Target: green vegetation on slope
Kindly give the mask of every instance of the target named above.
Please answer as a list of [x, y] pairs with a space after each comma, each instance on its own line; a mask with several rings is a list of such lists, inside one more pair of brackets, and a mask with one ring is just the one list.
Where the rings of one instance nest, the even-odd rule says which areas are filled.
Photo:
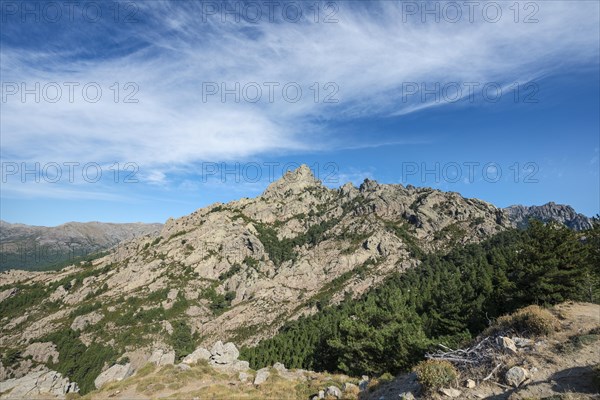
[[334, 218], [329, 220], [310, 226], [305, 233], [299, 235], [293, 238], [288, 238], [278, 239], [277, 235], [277, 231], [273, 228], [263, 223], [255, 222], [254, 225], [258, 233], [258, 239], [262, 242], [269, 257], [277, 266], [286, 261], [295, 260], [297, 256], [293, 248], [307, 244], [313, 246], [317, 244], [324, 239], [325, 232], [329, 230], [339, 222], [339, 219]]
[[263, 341], [256, 347], [242, 349], [242, 357], [250, 361], [252, 368], [259, 368], [280, 361], [289, 367], [343, 372], [354, 375], [405, 371], [421, 360], [425, 351], [437, 343], [456, 346], [470, 339], [487, 327], [489, 318], [495, 318], [529, 304], [554, 304], [567, 300], [599, 301], [600, 261], [598, 255], [599, 225], [596, 221], [594, 229], [581, 235], [562, 226], [533, 222], [526, 231], [512, 230], [500, 233], [484, 242], [456, 248], [446, 255], [439, 254], [425, 255], [419, 267], [389, 278], [379, 287], [371, 290], [359, 299], [347, 299], [338, 306], [326, 308], [315, 315], [287, 323], [275, 337]]
[[78, 337], [78, 333], [68, 328], [51, 333], [40, 341], [50, 341], [56, 344], [59, 354], [59, 362], [55, 364], [50, 364], [51, 368], [70, 378], [70, 380], [78, 383], [82, 394], [84, 394], [95, 389], [94, 380], [100, 373], [105, 363], [114, 364], [116, 361], [117, 354], [113, 348], [109, 346], [103, 346], [97, 343], [93, 343], [87, 348]]

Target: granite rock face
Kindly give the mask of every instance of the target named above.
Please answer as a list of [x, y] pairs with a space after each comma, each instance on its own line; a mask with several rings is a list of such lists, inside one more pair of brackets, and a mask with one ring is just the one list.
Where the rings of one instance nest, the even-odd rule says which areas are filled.
[[116, 364], [100, 374], [95, 380], [94, 383], [97, 389], [101, 388], [101, 387], [107, 383], [120, 381], [132, 375], [133, 371], [130, 363], [126, 363], [128, 364], [122, 365]]
[[13, 399], [20, 399], [31, 398], [39, 396], [50, 396], [63, 398], [68, 393], [78, 393], [79, 389], [77, 384], [64, 377], [58, 372], [46, 369], [32, 372], [18, 379], [10, 379], [0, 383], [0, 392], [6, 392], [0, 398]]
[[173, 350], [157, 349], [152, 354], [148, 360], [149, 363], [153, 363], [157, 365], [157, 366], [172, 365], [175, 363], [175, 353]]

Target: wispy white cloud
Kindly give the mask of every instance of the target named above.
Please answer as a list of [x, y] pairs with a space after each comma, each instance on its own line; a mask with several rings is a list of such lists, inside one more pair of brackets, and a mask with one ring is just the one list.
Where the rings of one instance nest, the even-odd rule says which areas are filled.
[[[507, 15], [495, 24], [480, 20], [470, 24], [464, 17], [461, 23], [404, 23], [402, 3], [385, 1], [362, 6], [347, 2], [339, 2], [338, 24], [315, 23], [306, 18], [300, 23], [281, 22], [277, 23], [222, 22], [216, 17], [202, 23], [200, 16], [201, 3], [181, 4], [154, 1], [139, 3], [142, 22], [127, 32], [135, 42], [148, 44], [118, 57], [79, 58], [76, 51], [33, 51], [6, 45], [1, 48], [3, 82], [26, 82], [30, 88], [36, 82], [97, 82], [103, 90], [102, 99], [96, 103], [82, 101], [80, 87], [75, 90], [75, 101], [70, 103], [63, 87], [63, 98], [56, 103], [10, 100], [2, 104], [2, 152], [4, 158], [43, 161], [136, 162], [146, 173], [139, 175], [154, 183], [164, 182], [166, 173], [187, 164], [205, 160], [230, 160], [280, 152], [330, 149], [379, 145], [366, 138], [364, 143], [349, 144], [324, 129], [328, 122], [375, 116], [403, 115], [445, 103], [421, 100], [419, 95], [403, 101], [402, 88], [405, 82], [498, 82], [505, 85], [515, 82], [524, 83], [565, 68], [597, 62], [598, 51], [597, 20], [599, 4], [594, 2], [539, 2], [538, 23], [516, 23]], [[217, 95], [204, 102], [202, 96], [203, 82], [226, 82], [229, 89], [236, 83], [257, 82], [263, 88], [263, 98], [257, 103], [235, 102], [230, 94], [223, 103]], [[296, 82], [303, 90], [302, 99], [294, 104], [282, 99], [281, 88], [287, 82]], [[123, 103], [125, 95], [133, 90], [122, 87], [128, 81], [139, 85], [138, 103]], [[265, 82], [279, 82], [274, 101], [269, 103]], [[323, 103], [322, 98], [336, 88], [338, 103]], [[120, 82], [119, 102], [115, 103], [110, 88], [114, 82]], [[320, 85], [319, 102], [314, 102], [314, 91], [310, 89], [315, 81]], [[328, 91], [322, 87], [328, 82], [336, 83]]]

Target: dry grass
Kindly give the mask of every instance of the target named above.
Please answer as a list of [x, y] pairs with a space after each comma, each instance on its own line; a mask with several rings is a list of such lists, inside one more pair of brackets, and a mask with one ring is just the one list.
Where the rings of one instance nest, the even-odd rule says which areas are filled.
[[[191, 366], [191, 370], [183, 371], [174, 366], [167, 366], [158, 368], [151, 364], [144, 366], [133, 376], [123, 381], [109, 384], [99, 390], [84, 396], [82, 400], [103, 399], [114, 396], [117, 391], [121, 396], [135, 393], [134, 397], [149, 398], [184, 399], [188, 400], [195, 397], [201, 398], [230, 400], [231, 399], [260, 400], [264, 399], [291, 400], [308, 398], [329, 386], [334, 385], [341, 389], [344, 382], [357, 383], [353, 380], [342, 375], [319, 374], [309, 373], [307, 380], [287, 380], [277, 374], [277, 370], [271, 370], [271, 375], [264, 384], [257, 386], [252, 384], [252, 377], [246, 382], [239, 381], [237, 372], [227, 373], [213, 369], [207, 362], [201, 362]], [[357, 399], [358, 393], [346, 393], [344, 399], [353, 400]], [[248, 371], [249, 376], [253, 375], [252, 371]]]
[[521, 309], [511, 314], [503, 316], [498, 318], [495, 324], [487, 329], [483, 334], [486, 336], [511, 332], [525, 337], [544, 336], [550, 335], [560, 329], [560, 321], [548, 310], [536, 305], [532, 305]]
[[347, 389], [343, 394], [342, 400], [355, 400], [359, 398], [360, 390], [357, 385]]

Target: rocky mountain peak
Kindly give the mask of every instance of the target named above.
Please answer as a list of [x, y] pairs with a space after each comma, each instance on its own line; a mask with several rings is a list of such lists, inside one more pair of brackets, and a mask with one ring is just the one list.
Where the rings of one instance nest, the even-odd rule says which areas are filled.
[[359, 188], [360, 192], [371, 191], [373, 191], [380, 187], [379, 183], [375, 180], [371, 180], [367, 178], [363, 182], [360, 186]]
[[303, 164], [301, 166], [294, 170], [287, 171], [280, 179], [270, 184], [262, 195], [266, 197], [283, 197], [288, 196], [291, 194], [298, 194], [311, 187], [321, 188], [325, 188], [320, 181], [315, 177], [310, 168], [307, 165]]

